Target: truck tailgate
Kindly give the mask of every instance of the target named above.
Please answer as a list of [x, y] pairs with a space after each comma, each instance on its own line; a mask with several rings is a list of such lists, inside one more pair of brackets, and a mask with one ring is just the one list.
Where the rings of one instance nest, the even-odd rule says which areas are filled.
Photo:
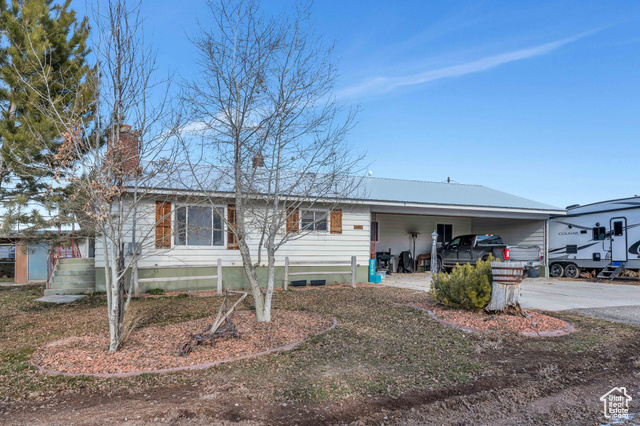
[[538, 246], [509, 246], [509, 261], [522, 262], [538, 261], [540, 254]]

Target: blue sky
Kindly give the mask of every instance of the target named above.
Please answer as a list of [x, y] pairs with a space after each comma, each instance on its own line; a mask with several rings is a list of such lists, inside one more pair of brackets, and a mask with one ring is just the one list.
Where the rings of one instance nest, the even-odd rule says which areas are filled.
[[[335, 91], [345, 102], [362, 107], [358, 124], [349, 137], [352, 145], [367, 152], [374, 176], [445, 182], [448, 176], [455, 182], [484, 185], [561, 207], [640, 194], [640, 179], [635, 175], [640, 163], [640, 2], [602, 1], [524, 2], [395, 1], [317, 0], [314, 6], [318, 29], [329, 40], [336, 40], [340, 72]], [[161, 70], [173, 70], [188, 78], [194, 71], [195, 52], [186, 36], [197, 33], [196, 18], [206, 24], [209, 16], [203, 1], [150, 0], [143, 2], [146, 28], [158, 50]], [[265, 8], [277, 10], [293, 1], [264, 1]], [[79, 1], [73, 6], [82, 14], [84, 2]]]

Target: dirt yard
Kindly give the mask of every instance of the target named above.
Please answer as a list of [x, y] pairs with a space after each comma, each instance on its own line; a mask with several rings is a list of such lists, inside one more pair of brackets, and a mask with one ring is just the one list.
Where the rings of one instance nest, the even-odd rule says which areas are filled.
[[[484, 334], [468, 333], [439, 324], [425, 312], [400, 305], [414, 302], [426, 306], [432, 303], [426, 293], [396, 288], [330, 288], [277, 293], [275, 304], [277, 309], [310, 312], [337, 318], [338, 326], [328, 333], [312, 337], [292, 351], [221, 365], [205, 370], [114, 379], [52, 376], [38, 372], [31, 360], [36, 349], [46, 343], [71, 336], [97, 334], [106, 326], [104, 297], [95, 296], [67, 305], [50, 305], [32, 301], [42, 293], [42, 288], [0, 288], [0, 421], [4, 424], [101, 424], [114, 423], [137, 424], [329, 424], [600, 424], [605, 423], [599, 398], [615, 386], [626, 386], [633, 399], [631, 412], [640, 412], [640, 330], [628, 325], [553, 313], [549, 314], [573, 324], [578, 331], [562, 337], [530, 338], [500, 332]], [[207, 317], [216, 311], [220, 298], [187, 297], [142, 298], [131, 306], [145, 318], [142, 330]], [[252, 308], [250, 301], [242, 307], [249, 313]]]

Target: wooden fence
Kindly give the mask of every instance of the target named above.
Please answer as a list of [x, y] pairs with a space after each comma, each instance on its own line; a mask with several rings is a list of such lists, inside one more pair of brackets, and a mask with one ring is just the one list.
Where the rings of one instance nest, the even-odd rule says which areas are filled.
[[[289, 257], [285, 257], [284, 276], [284, 289], [288, 291], [289, 278], [295, 276], [322, 275], [351, 274], [351, 287], [356, 288], [356, 256], [351, 256], [351, 262], [339, 261], [299, 262], [290, 262]], [[217, 275], [205, 275], [174, 277], [160, 277], [138, 278], [136, 283], [155, 282], [159, 281], [166, 282], [177, 282], [195, 280], [217, 280], [217, 292], [222, 295], [223, 287], [222, 259], [217, 259]], [[343, 266], [348, 269], [325, 271], [289, 272], [289, 266], [302, 266], [306, 267], [321, 266]], [[200, 266], [187, 265], [175, 265], [173, 266], [162, 266], [164, 267], [153, 266], [139, 267], [138, 270], [165, 269], [207, 268], [211, 266], [199, 265]], [[137, 298], [139, 291], [137, 285], [134, 292]]]
[[[222, 259], [217, 259], [217, 275], [204, 275], [180, 277], [162, 277], [140, 278], [137, 280], [139, 283], [160, 281], [167, 282], [174, 282], [196, 280], [202, 280], [213, 279], [217, 280], [217, 292], [221, 295], [223, 290]], [[200, 266], [186, 265], [177, 265], [173, 266], [169, 266], [159, 267], [155, 266], [151, 267], [139, 267], [138, 270], [161, 269], [174, 269], [197, 268], [210, 268], [210, 266], [206, 266], [198, 265]]]
[[[351, 285], [354, 289], [356, 286], [356, 257], [352, 255], [350, 265], [348, 262], [338, 261], [303, 262], [290, 262], [289, 257], [285, 257], [284, 289], [284, 290], [288, 290], [289, 278], [293, 276], [322, 275], [331, 275], [351, 273]], [[289, 266], [303, 266], [307, 267], [314, 266], [350, 266], [350, 269], [346, 270], [332, 271], [317, 271], [295, 272], [289, 272]]]

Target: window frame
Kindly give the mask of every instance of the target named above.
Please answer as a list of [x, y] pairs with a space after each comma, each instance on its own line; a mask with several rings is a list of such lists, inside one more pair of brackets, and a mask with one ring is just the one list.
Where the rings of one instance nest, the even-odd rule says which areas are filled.
[[[225, 224], [225, 219], [227, 212], [227, 207], [222, 205], [185, 204], [179, 203], [175, 203], [175, 207], [172, 216], [173, 223], [175, 231], [175, 236], [171, 239], [172, 243], [172, 247], [197, 247], [199, 248], [214, 247], [226, 248], [227, 240], [226, 234], [227, 228]], [[196, 245], [188, 245], [189, 237], [189, 207], [203, 207], [211, 209], [211, 244], [205, 245], [200, 244]], [[180, 208], [185, 208], [184, 239], [184, 244], [176, 243], [181, 231], [177, 216]], [[216, 209], [220, 215], [220, 220], [221, 228], [216, 230], [214, 217]], [[219, 244], [215, 244], [214, 232], [220, 231], [222, 237]]]
[[[462, 242], [462, 236], [459, 236], [452, 238], [450, 242], [448, 242], [449, 246], [447, 246], [451, 249], [456, 249], [462, 246], [461, 244]], [[454, 247], [450, 244], [457, 239], [458, 239], [460, 240], [459, 244]]]
[[461, 247], [472, 247], [474, 242], [474, 239], [472, 235], [464, 235], [466, 236], [461, 236], [460, 248]]
[[592, 230], [592, 239], [595, 241], [604, 241], [606, 238], [606, 227], [602, 226], [597, 226], [599, 227], [593, 227]]
[[[615, 220], [617, 219], [613, 219], [611, 233], [611, 235], [615, 237], [620, 236], [624, 236], [624, 221], [621, 219]], [[619, 228], [618, 230], [618, 226], [619, 224]]]
[[438, 232], [438, 239], [437, 243], [442, 243], [440, 244], [448, 243], [453, 240], [455, 235], [454, 224], [450, 223], [436, 222], [436, 233], [438, 229], [438, 226], [451, 226], [451, 236], [449, 241], [444, 241], [444, 235], [442, 235], [442, 240], [440, 240], [440, 235]]
[[[493, 234], [490, 235], [486, 234], [484, 235], [477, 235], [476, 238], [476, 246], [481, 247], [489, 247], [495, 245], [505, 245], [503, 240], [502, 240], [501, 236]], [[495, 240], [499, 240], [499, 242], [493, 242], [488, 244], [484, 241], [489, 241], [493, 239]], [[485, 238], [480, 238], [482, 237], [487, 237]]]
[[[299, 228], [299, 232], [316, 233], [330, 233], [330, 209], [309, 209], [307, 210], [301, 210], [299, 213], [299, 223], [298, 221]], [[313, 223], [313, 229], [307, 228], [303, 224], [303, 216], [308, 213], [314, 213]], [[316, 225], [318, 222], [316, 215], [319, 213], [324, 214], [325, 216], [324, 221], [325, 225], [325, 229], [316, 230]]]

